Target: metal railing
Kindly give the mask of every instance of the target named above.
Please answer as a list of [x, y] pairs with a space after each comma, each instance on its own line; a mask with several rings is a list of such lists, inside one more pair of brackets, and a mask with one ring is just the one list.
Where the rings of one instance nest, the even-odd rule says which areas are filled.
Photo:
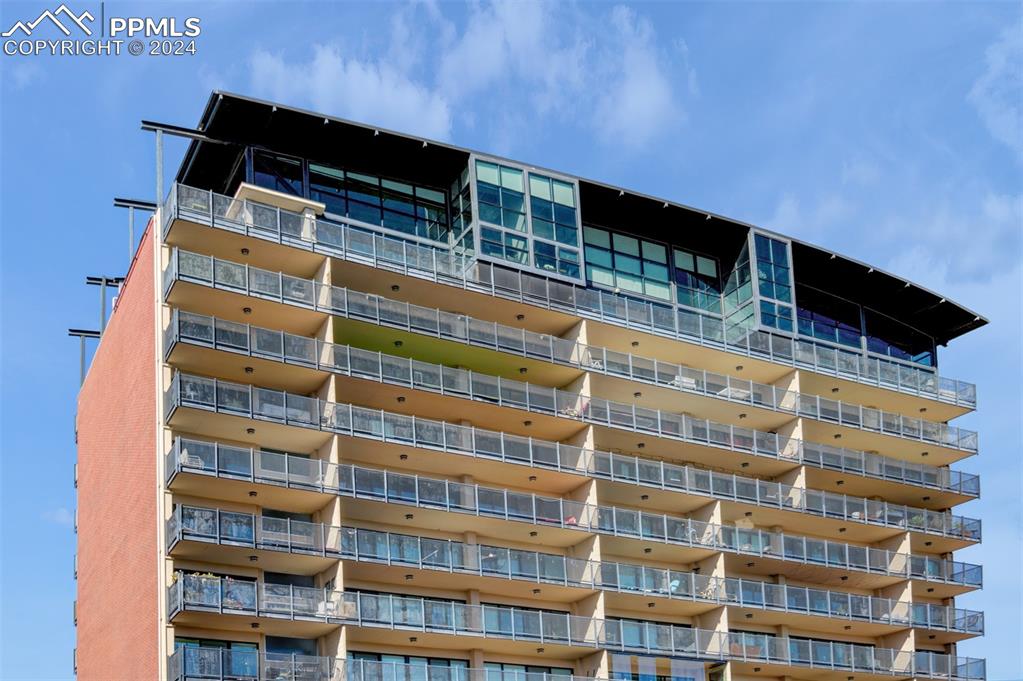
[[[978, 436], [975, 431], [812, 395], [789, 391], [774, 386], [574, 342], [521, 329], [332, 286], [331, 300], [344, 300], [344, 316], [404, 330], [613, 376], [679, 391], [776, 411], [866, 431], [973, 452], [978, 451]], [[235, 346], [250, 327], [228, 321], [182, 312], [188, 319], [182, 322], [181, 333], [187, 328], [193, 339], [237, 350], [246, 350], [304, 364], [316, 364], [330, 358], [330, 350], [321, 348], [312, 339], [269, 329], [251, 327], [251, 341], [262, 341], [261, 345]], [[178, 257], [186, 260], [185, 270], [193, 269], [187, 262], [196, 257], [210, 259], [180, 250]], [[227, 275], [229, 289], [236, 290], [236, 276]], [[222, 267], [208, 269], [222, 274], [227, 271]], [[204, 283], [217, 287], [216, 279]], [[336, 303], [332, 314], [339, 314]], [[186, 274], [188, 282], [196, 279]]]
[[[317, 368], [336, 374], [356, 377], [541, 413], [565, 416], [557, 404], [587, 405], [580, 410], [570, 406], [569, 418], [616, 427], [607, 419], [593, 420], [587, 396], [502, 378], [283, 333], [174, 310], [170, 325], [166, 330], [165, 348], [169, 354], [177, 342], [182, 342]], [[954, 516], [950, 514], [823, 492], [797, 490], [789, 486], [764, 483], [768, 505], [874, 524], [899, 527], [973, 540], [980, 540], [981, 521]], [[692, 418], [683, 416], [685, 434], [680, 439], [706, 441], [699, 426], [704, 426], [707, 433], [728, 433], [728, 445], [745, 438], [755, 442], [770, 434], [698, 420], [696, 428], [691, 427]], [[629, 480], [628, 471], [643, 467], [648, 477], [658, 465], [656, 461], [607, 453], [604, 458], [593, 452], [593, 460], [608, 459], [611, 464], [603, 474]], [[631, 477], [636, 481], [664, 488], [684, 489], [678, 476], [687, 469], [669, 464], [660, 464], [662, 474], [656, 479]], [[739, 483], [748, 490], [759, 489], [759, 480], [712, 473], [712, 481], [726, 490], [725, 498], [738, 499], [734, 489]], [[603, 401], [603, 414], [627, 413], [629, 405]], [[725, 437], [711, 438], [713, 446], [725, 443]], [[673, 414], [654, 412], [659, 420]], [[760, 495], [755, 493], [749, 500], [759, 503]]]
[[758, 580], [713, 577], [690, 572], [609, 561], [595, 561], [539, 552], [344, 526], [338, 527], [314, 523], [296, 522], [211, 508], [179, 506], [167, 523], [168, 550], [184, 540], [315, 555], [428, 570], [508, 579], [681, 600], [704, 602], [925, 629], [983, 634], [983, 613], [932, 604], [906, 602], [836, 591], [775, 584]]
[[[559, 498], [547, 498], [382, 471], [343, 465], [339, 467], [341, 487], [339, 493], [385, 499], [390, 502], [421, 504], [438, 508], [529, 521], [529, 508], [534, 522], [640, 538], [690, 546], [711, 527], [708, 546], [722, 547], [738, 552], [804, 562], [967, 585], [980, 584], [981, 567], [956, 562], [865, 547], [727, 526], [707, 526], [692, 520], [613, 507], [598, 507]], [[376, 412], [372, 421], [364, 424], [350, 419], [354, 412], [317, 399], [177, 373], [165, 399], [170, 411], [179, 406], [207, 409], [248, 418], [266, 418], [334, 432], [364, 431], [365, 426], [394, 425], [383, 418], [385, 412]], [[390, 432], [392, 439], [410, 441], [417, 428], [417, 418], [409, 417], [407, 433]], [[514, 508], [507, 507], [507, 499], [514, 499]], [[478, 503], [483, 489], [486, 503]], [[434, 436], [445, 437], [443, 429]], [[503, 514], [499, 506], [504, 499]]]
[[220, 329], [199, 323], [193, 327], [190, 322], [203, 318], [199, 316], [170, 325], [165, 331], [168, 347], [175, 339], [317, 368], [321, 370], [445, 393], [630, 431], [650, 433], [662, 437], [857, 474], [949, 490], [973, 496], [979, 494], [979, 480], [977, 476], [859, 451], [846, 449], [664, 411], [645, 408], [569, 392], [378, 353], [320, 342], [304, 337], [223, 322]]
[[865, 645], [706, 630], [679, 625], [574, 616], [565, 612], [525, 609], [492, 605], [472, 605], [457, 601], [399, 595], [333, 591], [244, 581], [177, 572], [175, 582], [167, 588], [170, 618], [185, 610], [254, 616], [278, 617], [366, 627], [515, 640], [535, 644], [559, 645], [677, 657], [723, 660], [759, 660], [794, 665], [898, 675], [913, 675], [943, 678], [983, 679], [984, 661], [932, 653], [898, 651]]
[[[809, 489], [693, 467], [569, 445], [339, 403], [322, 402], [316, 405], [334, 415], [334, 425], [327, 424], [326, 429], [362, 438], [385, 439], [407, 445], [447, 451], [458, 455], [501, 460], [514, 464], [557, 470], [567, 473], [757, 505], [861, 523], [900, 528], [975, 541], [981, 539], [981, 521], [941, 512]], [[197, 471], [219, 471], [221, 451], [226, 452], [224, 466], [236, 468], [236, 476], [288, 477], [288, 465], [300, 473], [295, 485], [336, 490], [339, 484], [337, 471], [313, 460], [293, 461], [296, 457], [277, 459], [273, 453], [255, 453], [248, 450], [193, 441], [186, 452], [168, 451], [167, 474], [183, 465]], [[209, 378], [188, 377], [184, 395], [170, 396], [186, 405], [234, 411], [233, 403], [218, 404], [210, 391]], [[275, 393], [262, 388], [251, 388], [266, 402]], [[278, 404], [286, 402], [293, 396], [279, 392]], [[257, 415], [264, 418], [274, 416], [267, 410]]]
[[498, 267], [463, 256], [384, 235], [366, 227], [316, 219], [272, 206], [177, 184], [172, 189], [162, 209], [165, 236], [174, 218], [183, 219], [392, 271], [466, 289], [705, 346], [921, 396], [971, 408], [976, 406], [976, 389], [973, 384], [939, 376], [932, 370], [801, 339], [755, 330], [745, 330], [740, 338], [729, 338], [722, 320], [672, 306], [634, 299], [509, 268]]
[[329, 657], [263, 652], [256, 649], [239, 649], [183, 646], [179, 645], [168, 658], [168, 681], [356, 681], [361, 677], [353, 675], [356, 670], [348, 668], [344, 660]]

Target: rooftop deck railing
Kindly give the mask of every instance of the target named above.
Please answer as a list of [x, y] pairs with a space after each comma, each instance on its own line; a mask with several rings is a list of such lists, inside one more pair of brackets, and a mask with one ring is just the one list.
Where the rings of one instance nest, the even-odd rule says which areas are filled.
[[271, 295], [283, 303], [325, 310], [320, 301], [327, 300], [330, 313], [422, 334], [516, 354], [677, 390], [773, 410], [857, 429], [973, 452], [978, 450], [978, 433], [945, 424], [781, 389], [773, 386], [577, 343], [554, 337], [356, 291], [305, 279], [296, 296], [286, 294], [285, 275], [186, 251], [175, 250], [173, 257], [178, 276], [187, 281], [253, 295]]
[[[340, 493], [464, 512], [612, 534], [691, 546], [718, 547], [737, 552], [859, 570], [967, 585], [980, 584], [981, 567], [936, 558], [891, 552], [878, 549], [727, 526], [706, 526], [693, 520], [615, 507], [598, 507], [573, 501], [512, 492], [344, 465], [340, 466]], [[361, 424], [345, 420], [346, 410], [338, 409], [336, 404], [259, 388], [177, 373], [165, 398], [170, 412], [178, 406], [206, 409], [249, 418], [271, 417], [275, 420], [333, 431], [362, 430]], [[411, 417], [409, 436], [415, 431], [416, 419]], [[329, 425], [339, 421], [340, 428]], [[403, 433], [391, 433], [400, 439]]]
[[681, 600], [705, 602], [926, 629], [983, 634], [983, 613], [924, 603], [912, 603], [843, 592], [775, 584], [757, 580], [713, 577], [690, 572], [609, 561], [593, 561], [546, 553], [358, 528], [331, 526], [193, 506], [178, 506], [167, 524], [168, 549], [183, 540], [323, 556], [436, 571], [492, 577]]
[[162, 209], [164, 235], [176, 218], [365, 264], [479, 292], [747, 356], [771, 361], [972, 408], [976, 405], [976, 389], [973, 384], [936, 375], [933, 370], [810, 341], [754, 330], [744, 331], [740, 338], [729, 337], [721, 320], [673, 306], [638, 300], [610, 292], [546, 278], [541, 275], [486, 264], [463, 256], [384, 235], [370, 228], [318, 219], [249, 200], [241, 200], [176, 183], [171, 190]]
[[558, 645], [698, 659], [767, 661], [781, 664], [856, 671], [879, 674], [927, 676], [931, 678], [984, 679], [984, 661], [927, 652], [905, 652], [865, 645], [705, 630], [678, 625], [580, 617], [557, 611], [524, 609], [492, 605], [470, 605], [462, 602], [389, 594], [332, 591], [180, 573], [168, 590], [169, 611], [172, 618], [184, 610], [251, 616], [277, 617], [337, 624], [487, 638], [510, 639], [535, 644]]

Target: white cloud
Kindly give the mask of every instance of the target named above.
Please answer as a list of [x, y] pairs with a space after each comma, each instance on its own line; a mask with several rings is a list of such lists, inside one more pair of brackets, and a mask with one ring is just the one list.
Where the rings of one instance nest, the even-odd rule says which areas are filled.
[[444, 139], [450, 137], [451, 121], [450, 107], [445, 98], [407, 77], [390, 64], [344, 57], [337, 46], [315, 45], [311, 59], [306, 62], [286, 62], [282, 56], [258, 50], [250, 61], [252, 88], [260, 95], [276, 101], [307, 104], [318, 111], [398, 129], [427, 137]]
[[73, 527], [74, 523], [74, 515], [71, 511], [64, 507], [57, 508], [43, 511], [42, 518], [47, 521], [54, 524], [66, 527]]
[[992, 136], [1009, 147], [1019, 160], [1023, 160], [1023, 28], [1018, 24], [1003, 31], [998, 40], [988, 47], [986, 54], [987, 69], [974, 83], [967, 98], [975, 107]]
[[[673, 84], [663, 56], [658, 48], [652, 24], [628, 8], [616, 5], [611, 14], [612, 39], [603, 60], [602, 83], [593, 83], [602, 96], [598, 97], [594, 123], [607, 140], [614, 140], [631, 147], [642, 147], [658, 136], [676, 129], [683, 121], [682, 109], [677, 102]], [[611, 54], [620, 55], [620, 59], [612, 58]]]
[[401, 5], [390, 17], [391, 36], [388, 46], [378, 57], [366, 58], [351, 54], [347, 44], [316, 45], [309, 59], [289, 60], [282, 55], [258, 50], [250, 60], [252, 87], [259, 96], [432, 137], [449, 138], [454, 124], [482, 132], [499, 151], [514, 152], [516, 141], [535, 139], [535, 127], [550, 118], [578, 127], [620, 147], [641, 147], [678, 129], [685, 119], [680, 91], [696, 97], [698, 86], [685, 41], [677, 37], [668, 41], [675, 49], [662, 49], [651, 21], [620, 5], [598, 14], [576, 5], [500, 0], [471, 6], [462, 26], [447, 18], [438, 3], [427, 1]]

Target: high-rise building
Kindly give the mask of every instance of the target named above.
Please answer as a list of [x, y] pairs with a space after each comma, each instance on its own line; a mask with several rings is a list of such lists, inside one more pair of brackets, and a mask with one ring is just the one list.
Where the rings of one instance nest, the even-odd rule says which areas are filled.
[[985, 323], [978, 315], [909, 281], [814, 245], [674, 202], [471, 150], [230, 94], [214, 92], [195, 130], [150, 124], [158, 135], [186, 135], [190, 144], [144, 235], [81, 392], [78, 409], [77, 674], [82, 680], [539, 681], [551, 676], [642, 681], [804, 679], [984, 679], [984, 662], [957, 656], [957, 642], [983, 633], [983, 614], [958, 607], [957, 597], [981, 587], [981, 567], [956, 561], [953, 552], [980, 541], [980, 520], [955, 515], [953, 508], [979, 495], [979, 478], [954, 466], [978, 450], [977, 434], [948, 423], [975, 408], [975, 386], [940, 375], [936, 348]]

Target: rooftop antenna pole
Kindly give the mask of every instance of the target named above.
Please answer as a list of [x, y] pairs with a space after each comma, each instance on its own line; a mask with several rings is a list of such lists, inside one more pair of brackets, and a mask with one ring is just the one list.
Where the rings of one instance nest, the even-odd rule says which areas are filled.
[[72, 328], [68, 330], [68, 335], [74, 337], [78, 337], [80, 342], [80, 386], [84, 384], [84, 380], [86, 373], [86, 339], [91, 338], [99, 339], [101, 335], [99, 331]]
[[124, 280], [124, 277], [87, 277], [85, 282], [89, 285], [96, 285], [100, 287], [101, 306], [100, 307], [100, 320], [99, 333], [101, 334], [105, 329], [107, 314], [107, 286], [112, 286], [119, 287]]
[[129, 270], [135, 253], [135, 232], [134, 228], [135, 210], [141, 210], [155, 213], [157, 206], [155, 202], [134, 199], [120, 198], [114, 198], [113, 206], [128, 209], [129, 225]]

